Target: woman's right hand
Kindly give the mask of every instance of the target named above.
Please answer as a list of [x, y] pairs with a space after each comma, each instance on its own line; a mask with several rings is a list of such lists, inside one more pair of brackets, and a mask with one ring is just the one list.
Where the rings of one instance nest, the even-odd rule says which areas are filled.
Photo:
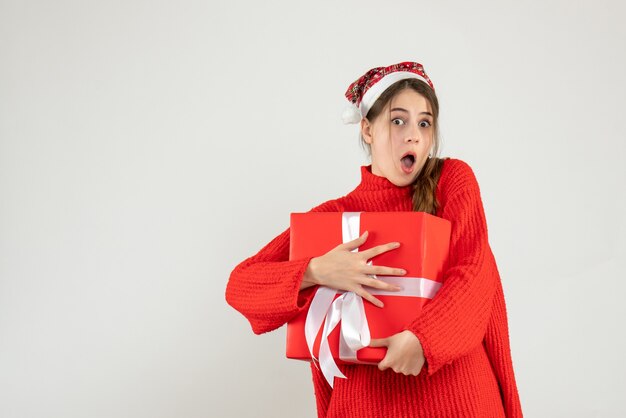
[[379, 307], [384, 307], [383, 303], [362, 287], [366, 286], [389, 291], [399, 291], [400, 287], [386, 283], [371, 276], [372, 275], [403, 275], [407, 273], [404, 269], [382, 266], [376, 266], [368, 264], [368, 260], [382, 253], [399, 247], [399, 243], [393, 242], [373, 247], [364, 251], [352, 252], [352, 250], [359, 247], [366, 241], [368, 233], [366, 230], [359, 238], [339, 245], [325, 254], [319, 257], [312, 258], [305, 272], [300, 290], [315, 285], [320, 285], [344, 291], [351, 291]]

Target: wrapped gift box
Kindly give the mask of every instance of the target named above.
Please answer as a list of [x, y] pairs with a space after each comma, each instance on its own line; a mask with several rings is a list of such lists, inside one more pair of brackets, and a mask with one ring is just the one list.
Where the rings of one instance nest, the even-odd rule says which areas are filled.
[[[400, 247], [385, 252], [371, 259], [371, 264], [408, 270], [406, 274], [395, 277], [380, 275], [378, 279], [396, 283], [413, 291], [392, 292], [383, 292], [374, 295], [386, 305], [381, 309], [363, 298], [362, 306], [371, 338], [384, 338], [399, 332], [420, 314], [423, 307], [435, 295], [442, 283], [442, 276], [447, 264], [451, 226], [450, 221], [422, 212], [309, 212], [291, 214], [290, 231], [290, 261], [310, 256], [316, 257], [323, 255], [340, 244], [358, 238], [365, 230], [369, 231], [366, 241], [357, 251], [363, 251], [376, 246], [396, 241], [401, 243]], [[287, 358], [311, 361], [311, 355], [305, 335], [305, 325], [309, 311], [304, 311], [287, 323]], [[328, 336], [327, 340], [335, 363], [377, 363], [383, 359], [386, 351], [385, 347], [364, 347], [356, 351], [356, 357], [346, 358], [340, 354], [341, 322]], [[319, 359], [323, 322], [317, 331], [312, 354]], [[321, 286], [316, 286], [309, 291], [330, 290]], [[340, 292], [334, 296], [335, 299], [352, 292]], [[366, 287], [372, 293], [377, 290]]]

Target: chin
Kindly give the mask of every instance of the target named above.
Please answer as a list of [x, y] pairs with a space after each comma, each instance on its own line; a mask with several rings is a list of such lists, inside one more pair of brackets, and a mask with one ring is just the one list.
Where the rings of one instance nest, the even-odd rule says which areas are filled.
[[409, 185], [413, 183], [415, 179], [416, 178], [411, 178], [410, 180], [402, 179], [395, 180], [391, 180], [391, 182], [395, 185], [399, 187], [404, 187]]

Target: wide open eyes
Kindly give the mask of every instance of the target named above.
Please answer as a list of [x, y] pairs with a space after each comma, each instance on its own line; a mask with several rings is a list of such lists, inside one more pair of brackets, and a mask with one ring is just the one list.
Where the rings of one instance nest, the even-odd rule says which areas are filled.
[[[391, 120], [392, 124], [401, 126], [406, 124], [406, 123], [403, 119], [399, 118], [395, 118]], [[419, 126], [423, 128], [425, 128], [431, 126], [431, 125], [430, 121], [426, 120], [423, 120], [419, 122]]]

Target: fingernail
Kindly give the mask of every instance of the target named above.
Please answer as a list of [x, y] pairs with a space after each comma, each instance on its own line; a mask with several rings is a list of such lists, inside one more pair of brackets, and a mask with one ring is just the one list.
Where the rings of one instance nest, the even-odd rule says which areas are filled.
[[396, 248], [400, 246], [400, 243], [398, 242], [396, 242], [392, 245]]
[[401, 274], [406, 274], [407, 271], [403, 269], [401, 269]]

